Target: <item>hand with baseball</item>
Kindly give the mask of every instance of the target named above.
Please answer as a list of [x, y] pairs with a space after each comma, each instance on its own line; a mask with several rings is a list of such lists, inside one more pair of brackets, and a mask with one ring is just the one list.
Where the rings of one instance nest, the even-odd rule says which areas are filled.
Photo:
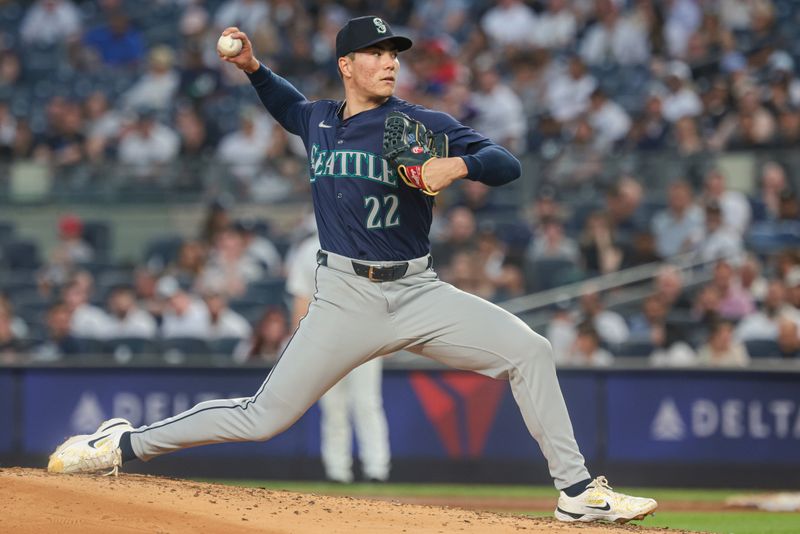
[[234, 64], [238, 68], [248, 73], [255, 72], [260, 66], [260, 62], [254, 57], [252, 46], [246, 34], [242, 32], [236, 27], [228, 27], [222, 33], [222, 37], [228, 36], [234, 39], [239, 39], [242, 43], [241, 51], [236, 56], [227, 56], [223, 54], [218, 45], [217, 51], [220, 58], [224, 61]]

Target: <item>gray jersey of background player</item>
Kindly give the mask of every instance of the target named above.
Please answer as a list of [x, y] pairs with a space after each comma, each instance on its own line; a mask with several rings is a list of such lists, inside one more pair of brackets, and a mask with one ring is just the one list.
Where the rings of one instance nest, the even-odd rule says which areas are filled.
[[[381, 156], [383, 124], [389, 111], [402, 111], [432, 131], [448, 133], [452, 157], [435, 159], [425, 164], [425, 180], [431, 191], [440, 191], [460, 179], [479, 180], [489, 185], [499, 185], [520, 177], [520, 164], [509, 152], [448, 116], [393, 97], [399, 67], [398, 54], [412, 45], [409, 39], [394, 35], [386, 22], [376, 17], [362, 17], [350, 20], [336, 36], [338, 64], [345, 90], [345, 101], [309, 101], [290, 84], [256, 60], [247, 36], [233, 27], [222, 32], [244, 41], [241, 54], [225, 60], [246, 71], [263, 104], [283, 127], [303, 138], [308, 153], [315, 213], [322, 249], [318, 255], [315, 295], [306, 314], [264, 383], [252, 397], [204, 402], [179, 415], [135, 430], [116, 420], [102, 425], [96, 434], [68, 441], [51, 456], [52, 470], [64, 472], [103, 467], [116, 468], [119, 450], [123, 461], [137, 457], [144, 460], [189, 447], [219, 442], [267, 440], [291, 426], [322, 394], [354, 368], [374, 358], [405, 349], [450, 366], [508, 380], [527, 427], [540, 446], [560, 495], [555, 515], [561, 521], [628, 520], [642, 518], [657, 508], [655, 501], [613, 492], [602, 475], [591, 481], [577, 444], [557, 378], [550, 344], [518, 318], [495, 305], [441, 282], [431, 267], [428, 238], [433, 198], [404, 184]], [[108, 439], [97, 439], [114, 426]]]

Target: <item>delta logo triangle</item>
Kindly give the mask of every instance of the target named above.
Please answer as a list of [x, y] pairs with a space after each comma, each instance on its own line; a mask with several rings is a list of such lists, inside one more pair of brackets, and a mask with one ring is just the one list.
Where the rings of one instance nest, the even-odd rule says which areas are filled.
[[651, 437], [657, 441], [680, 441], [684, 439], [686, 434], [686, 427], [675, 402], [672, 398], [665, 398], [662, 401], [651, 424]]

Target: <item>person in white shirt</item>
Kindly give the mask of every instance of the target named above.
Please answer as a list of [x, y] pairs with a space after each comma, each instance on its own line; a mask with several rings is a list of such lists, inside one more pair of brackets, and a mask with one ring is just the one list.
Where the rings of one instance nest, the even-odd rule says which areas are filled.
[[676, 60], [668, 63], [665, 83], [668, 91], [663, 97], [662, 106], [663, 117], [668, 121], [674, 123], [685, 117], [694, 117], [700, 115], [703, 109], [702, 103], [696, 92], [690, 87], [691, 77], [691, 71], [685, 63]]
[[228, 27], [237, 27], [249, 34], [256, 34], [263, 30], [268, 24], [270, 20], [270, 3], [262, 0], [226, 0], [217, 10], [214, 17], [214, 24], [217, 28], [222, 29]]
[[567, 68], [553, 79], [547, 90], [546, 101], [549, 113], [559, 122], [568, 122], [576, 118], [588, 108], [590, 97], [597, 86], [597, 81], [587, 70], [582, 60], [577, 56], [573, 56], [569, 61]]
[[578, 325], [576, 338], [572, 350], [566, 363], [571, 365], [601, 367], [606, 367], [612, 365], [615, 357], [608, 351], [600, 346], [600, 336], [595, 326], [588, 322]]
[[703, 236], [704, 213], [692, 200], [693, 192], [690, 184], [682, 179], [671, 184], [668, 191], [668, 207], [656, 214], [651, 223], [651, 228], [656, 241], [656, 252], [662, 258], [668, 258], [677, 254], [691, 251]]
[[487, 11], [481, 21], [481, 27], [494, 45], [502, 47], [509, 46], [522, 46], [529, 45], [534, 37], [537, 19], [534, 11], [520, 0], [497, 0], [496, 5]]
[[569, 359], [577, 336], [577, 331], [575, 319], [570, 309], [570, 303], [568, 299], [563, 299], [553, 304], [553, 314], [548, 322], [546, 337], [550, 342], [552, 347], [555, 360], [557, 364], [569, 363]]
[[63, 301], [71, 315], [70, 326], [70, 334], [77, 338], [81, 338], [102, 340], [106, 338], [108, 331], [108, 318], [103, 310], [88, 303], [89, 298], [88, 289], [78, 281], [72, 280], [65, 288], [63, 292]]
[[618, 313], [605, 309], [599, 294], [595, 291], [581, 295], [580, 304], [583, 320], [590, 323], [604, 342], [616, 345], [620, 344], [628, 340], [630, 335], [629, 329], [624, 319]]
[[602, 150], [607, 150], [614, 147], [616, 143], [625, 137], [630, 129], [632, 122], [626, 111], [618, 104], [612, 100], [600, 89], [596, 89], [591, 95], [588, 114], [588, 120], [595, 133], [595, 148]]
[[[321, 416], [321, 455], [327, 478], [333, 481], [348, 483], [353, 481], [352, 462], [352, 433], [354, 428], [358, 441], [362, 470], [366, 479], [376, 481], [388, 480], [390, 468], [390, 453], [387, 422], [383, 407], [382, 392], [382, 358], [374, 358], [353, 370], [329, 390], [319, 401]], [[316, 233], [303, 241], [296, 251], [288, 268], [287, 291], [294, 296], [294, 325], [297, 325], [306, 312], [316, 290], [316, 254], [320, 247], [318, 237]]]
[[741, 341], [756, 340], [770, 340], [777, 341], [781, 323], [785, 321], [793, 323], [800, 329], [800, 311], [786, 302], [786, 288], [782, 280], [771, 280], [768, 284], [766, 296], [760, 310], [744, 316], [737, 326], [735, 332], [736, 339]]
[[524, 147], [525, 138], [527, 131], [527, 124], [521, 100], [509, 87], [501, 81], [498, 73], [494, 67], [479, 70], [477, 77], [478, 89], [472, 96], [472, 103], [478, 111], [478, 115], [475, 120], [475, 128], [497, 143], [504, 146], [513, 152], [520, 152]]
[[69, 39], [79, 37], [81, 29], [81, 13], [71, 0], [37, 0], [30, 7], [23, 18], [20, 25], [20, 38], [27, 43], [43, 44], [48, 45], [65, 41]]
[[704, 181], [704, 195], [706, 199], [717, 202], [720, 206], [725, 225], [743, 236], [747, 232], [751, 219], [751, 206], [745, 194], [739, 191], [727, 189], [725, 175], [718, 169], [713, 169], [706, 174]]
[[161, 111], [167, 110], [171, 107], [180, 83], [180, 77], [177, 71], [173, 68], [174, 60], [174, 53], [171, 48], [164, 45], [159, 45], [151, 49], [148, 59], [148, 69], [132, 87], [122, 95], [121, 100], [124, 107], [129, 110], [134, 110], [144, 107]]
[[244, 294], [248, 283], [261, 279], [264, 270], [257, 260], [247, 254], [245, 242], [242, 235], [232, 226], [220, 231], [215, 238], [214, 245], [209, 254], [208, 260], [202, 273], [197, 279], [197, 286], [202, 292], [209, 289], [219, 290], [229, 297], [237, 297]]
[[747, 367], [750, 361], [750, 357], [745, 346], [740, 342], [735, 340], [733, 334], [734, 331], [732, 323], [724, 320], [714, 323], [707, 343], [698, 350], [697, 357], [697, 363], [702, 366], [723, 367]]
[[696, 251], [700, 260], [709, 262], [719, 259], [739, 259], [744, 252], [744, 246], [740, 235], [723, 221], [723, 214], [720, 205], [713, 200], [706, 203], [705, 214], [705, 236], [698, 242]]
[[622, 65], [634, 65], [646, 63], [650, 57], [650, 46], [646, 32], [635, 20], [620, 16], [619, 9], [609, 0], [600, 0], [602, 5], [597, 11], [600, 21], [591, 27], [586, 33], [580, 45], [580, 54], [587, 64], [594, 65], [602, 65], [611, 63]]
[[235, 226], [243, 241], [245, 249], [245, 256], [253, 260], [264, 269], [266, 274], [273, 277], [281, 276], [283, 269], [283, 262], [280, 254], [274, 243], [256, 232], [256, 221], [250, 218], [247, 218], [236, 221]]
[[157, 293], [165, 302], [161, 327], [161, 334], [163, 338], [187, 338], [206, 339], [209, 331], [210, 321], [208, 309], [203, 301], [189, 294], [181, 288], [177, 280], [169, 275], [159, 279], [157, 286]]
[[549, 0], [545, 11], [539, 15], [535, 29], [531, 37], [536, 45], [543, 48], [557, 49], [564, 48], [572, 44], [577, 30], [577, 23], [576, 18], [567, 0]]
[[242, 316], [228, 307], [227, 300], [222, 292], [213, 290], [207, 290], [203, 296], [205, 302], [208, 309], [209, 319], [209, 325], [206, 338], [210, 340], [229, 338], [234, 338], [245, 339], [250, 336], [252, 329], [246, 319]]
[[160, 172], [164, 166], [174, 160], [179, 153], [180, 138], [173, 130], [157, 122], [154, 110], [148, 109], [141, 109], [138, 114], [138, 119], [134, 126], [123, 134], [118, 151], [119, 162], [123, 164], [129, 169], [131, 174], [140, 179], [158, 180]]
[[157, 324], [152, 315], [138, 307], [133, 287], [120, 286], [113, 289], [108, 298], [108, 312], [107, 319], [108, 329], [107, 338], [111, 339], [122, 338], [132, 338], [153, 339], [157, 332]]
[[239, 129], [226, 135], [221, 139], [217, 151], [216, 158], [228, 168], [232, 175], [244, 185], [252, 185], [253, 182], [262, 171], [267, 158], [272, 139], [272, 123], [257, 120], [254, 110], [245, 107], [240, 114]]

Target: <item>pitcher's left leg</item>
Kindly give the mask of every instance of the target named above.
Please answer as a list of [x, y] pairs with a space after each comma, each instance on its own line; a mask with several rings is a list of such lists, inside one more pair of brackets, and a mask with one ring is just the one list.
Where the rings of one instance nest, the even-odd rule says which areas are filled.
[[409, 339], [408, 349], [456, 368], [476, 371], [490, 377], [508, 379], [528, 430], [538, 443], [548, 463], [549, 469], [557, 488], [563, 489], [590, 477], [574, 437], [573, 430], [556, 374], [553, 356], [549, 341], [532, 330], [517, 317], [493, 304], [441, 282], [432, 280], [423, 285], [429, 289], [422, 291], [419, 286], [409, 288], [410, 298], [398, 296], [401, 312], [395, 320], [400, 337]]

